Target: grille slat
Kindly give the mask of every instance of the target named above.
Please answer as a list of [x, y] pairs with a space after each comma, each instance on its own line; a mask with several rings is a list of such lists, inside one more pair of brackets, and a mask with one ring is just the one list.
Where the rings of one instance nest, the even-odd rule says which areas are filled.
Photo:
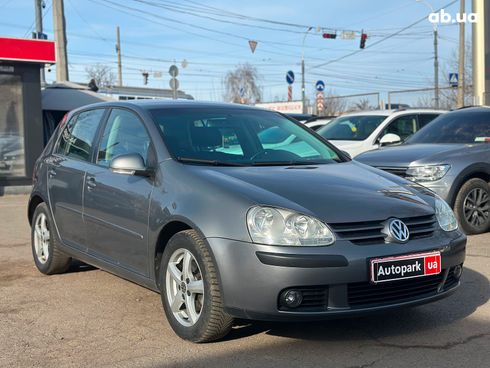
[[407, 172], [408, 167], [375, 167], [377, 168], [395, 175], [405, 178], [407, 177], [406, 170]]
[[[329, 224], [338, 236], [341, 239], [350, 241], [358, 245], [367, 245], [381, 243], [385, 243], [385, 234], [381, 233], [384, 227], [383, 222], [387, 220], [361, 222], [355, 223], [347, 223]], [[408, 227], [410, 234], [409, 240], [422, 238], [431, 236], [436, 228], [436, 219], [434, 215], [426, 215], [407, 218], [400, 218]]]

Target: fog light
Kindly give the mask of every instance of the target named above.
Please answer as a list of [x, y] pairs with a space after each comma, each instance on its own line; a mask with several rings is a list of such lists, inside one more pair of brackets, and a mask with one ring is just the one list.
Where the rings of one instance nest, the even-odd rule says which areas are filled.
[[463, 269], [461, 265], [458, 265], [454, 267], [453, 274], [456, 279], [460, 279], [460, 278], [462, 274]]
[[282, 303], [283, 305], [288, 307], [289, 308], [295, 308], [299, 306], [302, 302], [303, 299], [301, 291], [297, 290], [288, 290], [284, 292], [283, 291], [281, 298]]

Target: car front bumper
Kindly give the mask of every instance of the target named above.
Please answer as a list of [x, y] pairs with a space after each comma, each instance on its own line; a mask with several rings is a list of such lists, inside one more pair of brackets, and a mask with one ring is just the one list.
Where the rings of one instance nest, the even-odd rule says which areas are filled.
[[[234, 317], [259, 320], [324, 319], [339, 316], [361, 314], [393, 308], [427, 303], [449, 295], [459, 286], [459, 278], [454, 277], [453, 272], [456, 266], [463, 264], [465, 257], [466, 237], [458, 231], [451, 233], [445, 233], [441, 230], [435, 232], [432, 237], [409, 241], [405, 244], [355, 245], [347, 241], [337, 241], [334, 245], [326, 247], [282, 247], [261, 245], [218, 238], [207, 238], [218, 266], [224, 302], [225, 310]], [[390, 256], [423, 253], [430, 251], [440, 251], [442, 273], [436, 276], [428, 276], [409, 280], [389, 282], [382, 285], [372, 285], [369, 281], [369, 259]], [[279, 299], [282, 292], [292, 288], [304, 291], [306, 304], [295, 309], [280, 307]]]

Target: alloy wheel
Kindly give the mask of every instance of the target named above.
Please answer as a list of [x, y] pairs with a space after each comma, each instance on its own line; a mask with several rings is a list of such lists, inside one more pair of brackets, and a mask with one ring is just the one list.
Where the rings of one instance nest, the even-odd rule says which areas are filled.
[[468, 193], [464, 201], [463, 207], [464, 209], [464, 215], [467, 222], [473, 226], [478, 227], [488, 222], [490, 215], [490, 198], [488, 192], [481, 188], [475, 188]]
[[198, 320], [202, 311], [204, 300], [204, 285], [200, 268], [196, 259], [190, 251], [181, 247], [175, 251], [170, 258], [167, 265], [166, 276], [166, 295], [171, 311], [179, 323], [187, 327], [193, 326]]
[[49, 257], [50, 232], [47, 221], [47, 217], [44, 213], [40, 213], [35, 222], [34, 229], [35, 230], [34, 237], [34, 247], [36, 256], [38, 260], [41, 264], [45, 264]]

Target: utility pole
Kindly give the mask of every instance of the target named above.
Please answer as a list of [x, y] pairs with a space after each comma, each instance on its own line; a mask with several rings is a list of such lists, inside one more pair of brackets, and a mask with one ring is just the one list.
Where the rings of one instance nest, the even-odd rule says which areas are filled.
[[490, 34], [490, 10], [488, 4], [483, 0], [472, 0], [472, 12], [477, 15], [477, 22], [472, 24], [472, 64], [474, 105], [487, 105], [487, 91], [490, 90], [490, 84], [487, 80], [488, 74], [486, 70], [486, 64], [488, 59], [487, 55], [488, 46], [486, 45], [488, 37], [484, 37]]
[[[41, 34], [42, 36], [43, 31], [42, 16], [43, 0], [34, 0], [35, 6], [35, 11], [36, 33], [36, 37], [34, 38], [39, 38]], [[45, 65], [41, 64], [40, 73], [40, 78], [41, 86], [45, 86], [46, 82], [45, 77], [45, 73], [44, 66]]]
[[[459, 22], [459, 54], [458, 77], [458, 90], [457, 103], [458, 107], [463, 107], [465, 104], [465, 74], [464, 76], [465, 68], [465, 22]], [[460, 14], [465, 14], [465, 0], [460, 0]]]
[[56, 66], [56, 78], [57, 82], [69, 81], [67, 54], [66, 24], [64, 13], [64, 4], [63, 0], [53, 0], [52, 4], [53, 10], [53, 14], [54, 36], [56, 44], [57, 65]]
[[118, 62], [118, 85], [121, 87], [123, 83], [122, 78], [122, 66], [121, 55], [120, 36], [120, 28], [118, 25], [116, 30], [117, 32], [117, 42], [116, 47]]
[[302, 110], [303, 114], [307, 113], [306, 99], [305, 90], [305, 73], [304, 52], [304, 48], [306, 37], [310, 31], [311, 31], [312, 27], [309, 27], [305, 33], [303, 38], [302, 47], [301, 67], [302, 81], [301, 87], [302, 99]]

